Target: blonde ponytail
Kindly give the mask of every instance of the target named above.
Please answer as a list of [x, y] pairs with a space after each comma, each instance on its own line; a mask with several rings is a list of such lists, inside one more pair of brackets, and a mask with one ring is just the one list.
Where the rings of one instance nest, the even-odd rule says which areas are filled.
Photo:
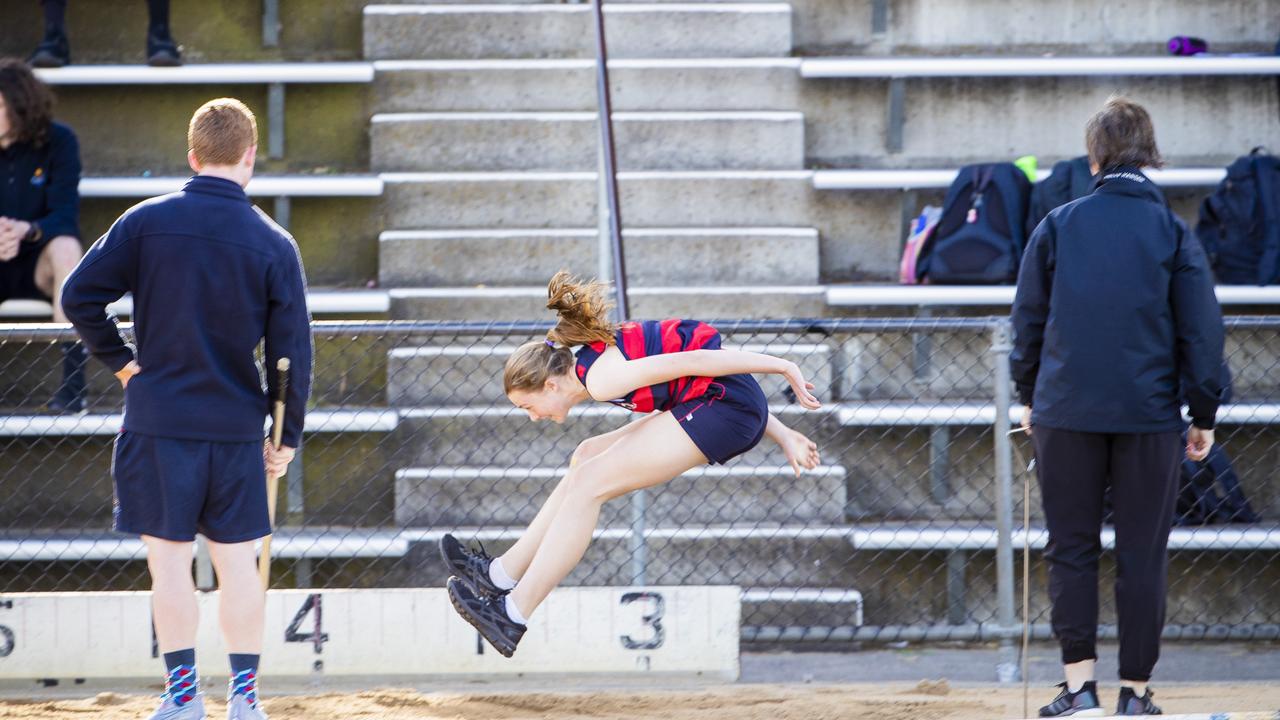
[[559, 319], [556, 327], [547, 334], [548, 339], [561, 346], [575, 346], [598, 342], [612, 345], [616, 343], [615, 336], [616, 326], [608, 318], [613, 305], [608, 299], [609, 285], [596, 281], [584, 282], [562, 269], [549, 282], [547, 308], [556, 311]]

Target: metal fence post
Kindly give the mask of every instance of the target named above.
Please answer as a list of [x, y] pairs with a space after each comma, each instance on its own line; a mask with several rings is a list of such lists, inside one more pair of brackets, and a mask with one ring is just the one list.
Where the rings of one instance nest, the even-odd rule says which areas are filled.
[[997, 586], [997, 618], [1000, 647], [997, 677], [1000, 682], [1015, 682], [1020, 678], [1015, 648], [1014, 569], [1012, 534], [1012, 461], [1010, 432], [1010, 411], [1011, 403], [1009, 357], [1012, 347], [1012, 332], [1008, 318], [999, 318], [992, 325], [992, 347], [995, 417], [993, 424], [996, 480], [996, 521], [998, 537], [996, 556]]

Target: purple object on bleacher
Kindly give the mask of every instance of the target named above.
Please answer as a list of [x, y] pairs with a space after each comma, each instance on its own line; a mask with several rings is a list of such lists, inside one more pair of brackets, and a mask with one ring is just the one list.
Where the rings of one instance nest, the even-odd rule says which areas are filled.
[[1208, 50], [1208, 42], [1199, 38], [1187, 36], [1173, 36], [1167, 43], [1168, 50], [1171, 55], [1180, 56], [1190, 56], [1207, 52]]

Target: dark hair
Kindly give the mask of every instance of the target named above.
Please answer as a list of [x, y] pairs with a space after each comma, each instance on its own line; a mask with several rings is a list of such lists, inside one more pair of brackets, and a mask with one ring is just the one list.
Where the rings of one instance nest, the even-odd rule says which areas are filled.
[[1101, 110], [1090, 119], [1086, 126], [1085, 141], [1090, 161], [1101, 171], [1121, 166], [1149, 167], [1158, 168], [1163, 166], [1163, 161], [1156, 144], [1154, 128], [1149, 114], [1141, 105], [1121, 96], [1112, 96]]
[[0, 59], [0, 94], [4, 99], [14, 141], [29, 143], [38, 146], [45, 144], [48, 140], [53, 115], [54, 95], [47, 85], [38, 79], [28, 65], [20, 59]]

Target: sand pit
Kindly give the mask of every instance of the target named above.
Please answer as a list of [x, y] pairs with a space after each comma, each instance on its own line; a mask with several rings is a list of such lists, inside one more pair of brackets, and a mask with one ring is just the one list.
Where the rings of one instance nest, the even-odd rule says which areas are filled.
[[[994, 686], [957, 686], [941, 681], [926, 681], [918, 684], [852, 685], [725, 685], [681, 691], [589, 691], [494, 693], [424, 693], [403, 689], [384, 689], [355, 693], [326, 693], [268, 697], [264, 704], [273, 720], [341, 720], [364, 717], [385, 720], [557, 720], [561, 718], [593, 718], [604, 720], [825, 720], [856, 718], [860, 720], [1000, 720], [1021, 717], [1020, 689]], [[88, 698], [68, 700], [0, 700], [0, 719], [67, 720], [77, 717], [99, 720], [137, 720], [154, 709], [155, 695], [103, 693]], [[1260, 684], [1174, 685], [1157, 688], [1157, 699], [1169, 713], [1204, 713], [1228, 711], [1276, 711], [1280, 706], [1280, 685]], [[1033, 688], [1032, 701], [1037, 703], [1051, 699], [1052, 688]], [[211, 718], [223, 716], [222, 702], [209, 697], [208, 708]], [[1106, 688], [1103, 697], [1108, 705], [1114, 702], [1114, 688]]]

